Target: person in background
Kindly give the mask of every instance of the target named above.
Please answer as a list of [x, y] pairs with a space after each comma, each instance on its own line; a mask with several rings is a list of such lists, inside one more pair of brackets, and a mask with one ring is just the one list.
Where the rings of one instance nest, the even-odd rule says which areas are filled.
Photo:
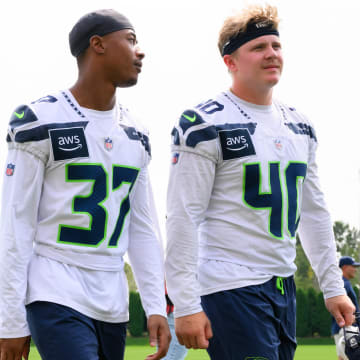
[[[351, 300], [355, 307], [357, 312], [359, 311], [359, 306], [357, 297], [350, 280], [355, 278], [357, 269], [360, 265], [360, 263], [355, 261], [352, 257], [348, 256], [342, 256], [339, 261], [339, 267], [341, 268], [343, 277], [344, 287], [348, 296]], [[342, 330], [337, 323], [336, 321], [332, 316], [332, 321], [331, 332], [334, 337], [334, 341], [335, 341], [338, 360], [346, 360], [348, 359], [344, 351], [345, 350], [344, 339], [344, 335]]]

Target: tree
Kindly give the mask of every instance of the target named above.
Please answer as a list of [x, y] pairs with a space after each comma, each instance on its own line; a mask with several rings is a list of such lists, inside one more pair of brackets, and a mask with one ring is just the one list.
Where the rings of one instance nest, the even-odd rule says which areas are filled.
[[344, 255], [351, 256], [355, 258], [355, 260], [359, 260], [360, 244], [360, 231], [355, 228], [351, 228], [349, 224], [344, 223], [340, 221], [335, 221], [333, 227], [335, 238], [337, 250], [340, 254], [344, 256]]
[[[358, 229], [350, 227], [350, 225], [337, 220], [333, 226], [333, 228], [337, 250], [341, 255], [353, 256], [356, 261], [360, 261], [360, 232]], [[296, 247], [297, 254], [296, 256], [295, 263], [297, 267], [297, 271], [295, 274], [295, 280], [297, 288], [308, 289], [312, 287], [319, 291], [319, 288], [316, 277], [305, 254], [298, 237], [297, 236]], [[351, 282], [353, 285], [357, 282], [355, 280]]]
[[311, 335], [314, 336], [319, 335], [319, 320], [320, 320], [318, 312], [317, 292], [312, 288], [309, 288], [307, 292], [308, 307], [309, 315], [309, 319], [311, 331]]
[[297, 289], [296, 294], [296, 332], [297, 336], [304, 337], [311, 336], [310, 322], [309, 315], [309, 311], [307, 295], [304, 290], [300, 289]]
[[297, 236], [296, 245], [296, 256], [295, 263], [297, 267], [297, 270], [295, 274], [295, 281], [297, 288], [306, 289], [312, 287], [319, 291], [319, 287], [317, 281], [317, 280], [303, 249], [300, 242], [299, 238]]
[[125, 265], [124, 270], [127, 278], [129, 290], [131, 292], [135, 292], [137, 291], [137, 287], [133, 274], [131, 267], [128, 263], [125, 263]]
[[[358, 262], [360, 258], [360, 231], [353, 227], [351, 228], [349, 224], [344, 223], [340, 221], [335, 221], [333, 228], [334, 232], [337, 250], [342, 256], [352, 256]], [[359, 273], [356, 278], [351, 280], [352, 285], [355, 286], [358, 281]]]
[[145, 313], [143, 309], [139, 293], [131, 291], [129, 295], [129, 331], [132, 336], [137, 337], [142, 336], [144, 330], [145, 324], [144, 326], [145, 320]]
[[317, 317], [318, 322], [317, 327], [318, 325], [318, 331], [320, 336], [330, 336], [331, 334], [331, 316], [327, 309], [326, 308], [324, 301], [323, 292], [322, 294], [321, 292], [317, 294], [317, 299], [318, 319]]

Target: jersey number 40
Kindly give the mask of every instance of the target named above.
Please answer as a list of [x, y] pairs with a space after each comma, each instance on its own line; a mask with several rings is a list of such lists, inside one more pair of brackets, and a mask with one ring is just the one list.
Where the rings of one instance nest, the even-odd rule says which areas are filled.
[[[245, 164], [244, 175], [244, 187], [243, 192], [244, 202], [251, 208], [255, 210], [260, 209], [265, 209], [269, 210], [269, 233], [276, 238], [283, 238], [283, 226], [284, 198], [287, 199], [287, 231], [292, 238], [295, 237], [300, 218], [299, 203], [299, 186], [304, 180], [306, 175], [307, 167], [306, 163], [296, 162], [290, 162], [284, 171], [284, 186], [282, 186], [279, 162], [269, 162], [269, 182], [270, 192], [267, 193], [261, 192], [262, 182], [261, 167], [259, 163]], [[286, 191], [282, 191], [285, 186]]]

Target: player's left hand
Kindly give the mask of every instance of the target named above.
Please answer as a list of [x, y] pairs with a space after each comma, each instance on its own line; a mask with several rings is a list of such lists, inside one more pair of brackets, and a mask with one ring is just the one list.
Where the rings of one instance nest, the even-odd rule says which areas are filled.
[[355, 320], [354, 312], [355, 314], [356, 309], [351, 300], [347, 295], [341, 295], [326, 299], [325, 302], [326, 307], [331, 314], [332, 314], [336, 321], [339, 327], [348, 326], [352, 325]]
[[163, 358], [166, 354], [168, 350], [171, 340], [171, 336], [167, 320], [166, 318], [160, 315], [152, 315], [149, 316], [147, 325], [149, 333], [149, 338], [150, 346], [157, 346], [158, 348], [156, 353], [147, 356], [145, 360], [157, 360]]

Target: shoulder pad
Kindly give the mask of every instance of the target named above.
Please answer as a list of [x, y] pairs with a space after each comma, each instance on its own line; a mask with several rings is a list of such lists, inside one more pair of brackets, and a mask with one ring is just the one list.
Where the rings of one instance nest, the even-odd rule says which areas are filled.
[[317, 139], [316, 134], [314, 129], [311, 125], [304, 123], [299, 122], [297, 123], [293, 123], [289, 122], [284, 124], [292, 131], [296, 134], [305, 135], [307, 135], [316, 142], [317, 142]]
[[205, 122], [200, 115], [196, 112], [192, 110], [185, 110], [182, 114], [179, 120], [179, 125], [183, 132], [183, 135], [190, 127], [201, 124]]
[[31, 108], [26, 105], [19, 105], [15, 110], [12, 115], [10, 119], [10, 126], [12, 130], [22, 125], [38, 121], [38, 119], [34, 112], [33, 112]]
[[204, 128], [197, 130], [191, 132], [186, 138], [186, 145], [190, 147], [195, 148], [199, 143], [204, 142], [205, 142], [216, 139], [218, 135], [217, 131], [215, 126], [211, 125]]
[[74, 126], [86, 128], [88, 121], [66, 122], [62, 123], [58, 122], [49, 122], [44, 120], [51, 120], [53, 116], [46, 116], [46, 109], [39, 109], [35, 103], [32, 107], [25, 105], [21, 105], [15, 109], [11, 117], [8, 131], [7, 142], [16, 142], [21, 143], [44, 140], [49, 138], [49, 130], [76, 127]]
[[147, 135], [139, 131], [137, 131], [137, 129], [133, 127], [129, 127], [124, 125], [120, 125], [123, 129], [126, 134], [130, 140], [135, 140], [140, 141], [140, 142], [144, 147], [147, 153], [151, 156], [151, 148], [149, 138]]
[[317, 139], [315, 131], [311, 123], [307, 117], [303, 114], [299, 112], [293, 107], [287, 106], [282, 103], [278, 102], [279, 105], [285, 119], [285, 125], [294, 133], [300, 135], [307, 135], [317, 143]]

